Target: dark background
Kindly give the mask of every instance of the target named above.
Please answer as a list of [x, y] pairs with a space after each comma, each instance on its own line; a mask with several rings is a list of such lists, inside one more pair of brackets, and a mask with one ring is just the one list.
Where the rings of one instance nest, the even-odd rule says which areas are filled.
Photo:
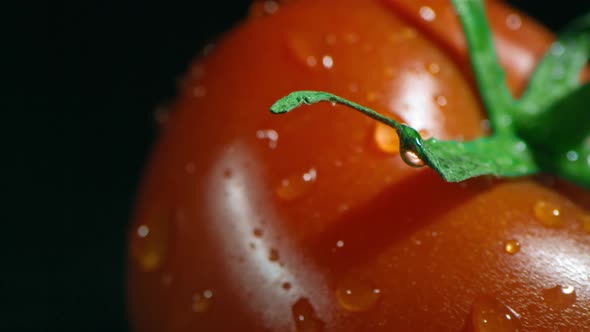
[[[124, 279], [125, 241], [130, 210], [143, 166], [155, 137], [154, 108], [174, 96], [177, 79], [193, 56], [207, 43], [231, 27], [246, 13], [249, 1], [213, 2], [193, 1], [188, 3], [177, 1], [154, 3], [130, 0], [112, 1], [72, 1], [29, 3], [3, 9], [3, 44], [2, 48], [4, 88], [0, 92], [2, 109], [3, 175], [2, 190], [9, 199], [4, 199], [2, 245], [4, 260], [1, 283], [4, 296], [0, 331], [127, 331]], [[556, 30], [571, 18], [590, 9], [588, 0], [552, 2], [533, 0], [508, 1]]]

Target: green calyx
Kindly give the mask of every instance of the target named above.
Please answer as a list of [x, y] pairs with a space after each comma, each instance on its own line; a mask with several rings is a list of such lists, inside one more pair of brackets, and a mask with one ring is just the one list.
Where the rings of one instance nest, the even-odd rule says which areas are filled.
[[309, 105], [324, 101], [345, 105], [395, 129], [400, 139], [400, 150], [404, 161], [412, 167], [428, 165], [447, 181], [455, 182], [482, 175], [494, 175], [500, 177], [516, 177], [548, 172], [590, 189], [590, 84], [580, 84], [580, 73], [590, 57], [590, 14], [575, 20], [562, 31], [535, 71], [524, 94], [515, 101], [504, 82], [504, 73], [497, 61], [489, 28], [486, 22], [482, 0], [452, 0], [461, 21], [470, 53], [471, 61], [481, 96], [488, 113], [493, 134], [467, 142], [441, 141], [434, 138], [424, 139], [413, 128], [397, 122], [363, 106], [326, 92], [316, 91], [296, 91], [277, 101], [270, 109], [275, 114], [288, 112], [304, 104]]

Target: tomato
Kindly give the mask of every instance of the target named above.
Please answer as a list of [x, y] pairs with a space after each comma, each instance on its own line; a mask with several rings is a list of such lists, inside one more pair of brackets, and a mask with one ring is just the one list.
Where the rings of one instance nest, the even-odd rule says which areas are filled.
[[[467, 140], [489, 133], [485, 116], [472, 76], [460, 26], [448, 2], [401, 0], [374, 1], [332, 0], [297, 0], [274, 6], [256, 5], [249, 18], [221, 37], [211, 52], [193, 62], [147, 167], [139, 192], [129, 241], [128, 298], [133, 331], [518, 331], [581, 331], [590, 327], [590, 193], [549, 177], [506, 180], [483, 177], [459, 183], [445, 183], [430, 168], [409, 168], [401, 161], [394, 132], [345, 107], [319, 104], [277, 117], [268, 111], [273, 102], [294, 90], [324, 90], [363, 104], [437, 138]], [[489, 1], [486, 6], [501, 64], [507, 70], [507, 81], [515, 95], [521, 92], [526, 80], [553, 37], [549, 32], [524, 15], [498, 1]]]

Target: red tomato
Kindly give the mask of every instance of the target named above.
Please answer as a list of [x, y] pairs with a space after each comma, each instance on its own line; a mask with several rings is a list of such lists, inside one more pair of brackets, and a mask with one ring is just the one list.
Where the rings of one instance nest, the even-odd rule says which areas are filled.
[[[341, 106], [319, 104], [280, 116], [269, 114], [271, 103], [294, 90], [324, 90], [358, 102], [441, 139], [472, 139], [486, 133], [485, 113], [473, 84], [461, 29], [448, 1], [297, 0], [278, 6], [254, 6], [251, 17], [222, 37], [208, 56], [195, 60], [149, 164], [139, 194], [130, 241], [130, 262], [128, 276], [130, 313], [134, 331], [530, 331], [580, 331], [590, 328], [590, 194], [552, 179], [498, 180], [484, 177], [460, 183], [445, 183], [432, 170], [408, 168], [401, 160], [393, 131]], [[521, 13], [499, 2], [488, 2], [487, 11], [501, 62], [507, 70], [507, 82], [516, 95], [553, 37]]]

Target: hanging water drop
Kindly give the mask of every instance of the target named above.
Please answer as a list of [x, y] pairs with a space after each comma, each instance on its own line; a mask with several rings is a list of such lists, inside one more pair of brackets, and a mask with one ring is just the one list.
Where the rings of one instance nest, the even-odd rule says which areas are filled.
[[417, 153], [411, 150], [407, 150], [402, 153], [402, 157], [404, 161], [408, 164], [413, 167], [423, 167], [425, 164], [423, 160], [419, 157]]

